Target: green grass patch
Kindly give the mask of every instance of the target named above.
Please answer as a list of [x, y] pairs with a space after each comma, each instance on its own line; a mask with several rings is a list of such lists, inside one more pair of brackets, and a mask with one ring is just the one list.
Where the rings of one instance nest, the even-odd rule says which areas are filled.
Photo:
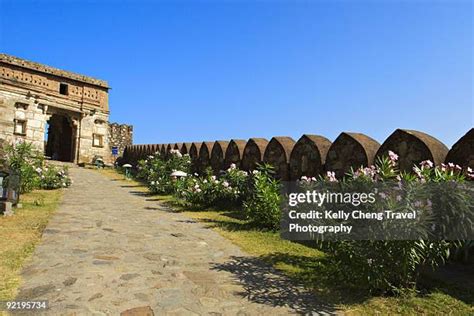
[[21, 195], [21, 202], [23, 207], [15, 210], [15, 215], [8, 217], [0, 216], [0, 300], [11, 300], [16, 296], [18, 287], [21, 283], [20, 271], [29, 257], [30, 257], [41, 238], [42, 233], [51, 217], [56, 209], [63, 195], [63, 191], [59, 190], [49, 191], [39, 190]]

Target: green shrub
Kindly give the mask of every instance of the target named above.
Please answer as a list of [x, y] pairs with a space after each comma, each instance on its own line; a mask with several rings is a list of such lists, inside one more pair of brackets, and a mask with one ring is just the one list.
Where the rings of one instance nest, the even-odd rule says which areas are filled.
[[227, 205], [238, 207], [242, 206], [243, 201], [247, 195], [249, 191], [249, 177], [247, 172], [238, 169], [235, 164], [231, 164], [231, 165], [224, 174], [221, 178], [222, 189], [220, 190], [221, 194], [220, 198], [222, 204]]
[[218, 207], [233, 207], [241, 205], [242, 197], [242, 193], [244, 192], [248, 177], [246, 172], [239, 170], [233, 166], [223, 175], [219, 178], [213, 175], [211, 169], [208, 169], [203, 176], [190, 176], [185, 179], [181, 179], [178, 183], [175, 196], [183, 201], [183, 204], [198, 207], [207, 207], [211, 206]]
[[[460, 245], [460, 241], [439, 240], [436, 236], [443, 236], [454, 223], [447, 222], [447, 216], [455, 216], [467, 223], [473, 223], [474, 199], [471, 192], [463, 184], [465, 177], [460, 166], [444, 165], [435, 168], [430, 161], [425, 161], [414, 167], [414, 174], [397, 172], [397, 155], [391, 152], [389, 156], [378, 160], [375, 166], [359, 169], [350, 173], [340, 185], [353, 192], [367, 192], [377, 184], [377, 188], [388, 188], [378, 192], [381, 202], [372, 206], [374, 211], [386, 209], [407, 210], [415, 210], [425, 226], [418, 223], [416, 227], [425, 238], [415, 240], [350, 240], [327, 242], [319, 242], [324, 251], [329, 253], [341, 276], [346, 282], [363, 287], [374, 293], [395, 293], [416, 287], [419, 275], [423, 267], [435, 268], [446, 261], [450, 255], [450, 250]], [[472, 232], [472, 224], [452, 228], [460, 236], [469, 236]], [[462, 231], [470, 227], [471, 232]]]
[[251, 173], [250, 185], [248, 195], [244, 203], [244, 210], [249, 219], [254, 223], [260, 227], [267, 228], [274, 230], [278, 229], [280, 225], [281, 214], [280, 205], [281, 200], [280, 193], [280, 183], [273, 178], [273, 169], [268, 165], [264, 165], [259, 167]]
[[6, 152], [5, 163], [12, 173], [17, 173], [19, 176], [20, 193], [26, 193], [38, 188], [45, 189], [56, 189], [70, 186], [72, 182], [67, 173], [67, 168], [58, 167], [46, 164], [42, 153], [35, 149], [31, 143], [23, 142], [12, 145], [7, 145], [5, 151]]
[[40, 176], [40, 187], [43, 189], [49, 190], [62, 188], [69, 187], [72, 183], [72, 182], [68, 175], [68, 171], [66, 167], [62, 167], [62, 168], [51, 165], [45, 167], [39, 172]]
[[150, 192], [157, 194], [169, 194], [175, 192], [177, 183], [170, 175], [175, 171], [182, 171], [189, 174], [190, 166], [190, 159], [189, 155], [183, 155], [177, 150], [172, 150], [167, 160], [162, 157], [158, 153], [154, 156], [150, 156], [146, 159], [139, 162], [139, 166], [138, 177], [147, 182]]
[[42, 169], [44, 159], [42, 154], [33, 147], [31, 143], [23, 142], [12, 145], [6, 145], [5, 151], [6, 155], [6, 164], [10, 170], [10, 171], [18, 173], [19, 177], [19, 189], [20, 193], [24, 193], [32, 191], [40, 186], [40, 179], [38, 171]]

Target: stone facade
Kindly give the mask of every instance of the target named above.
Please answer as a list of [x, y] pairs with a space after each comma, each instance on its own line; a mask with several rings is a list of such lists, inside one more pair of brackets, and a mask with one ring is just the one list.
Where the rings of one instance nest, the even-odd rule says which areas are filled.
[[[3, 54], [0, 54], [0, 138], [10, 143], [18, 141], [25, 141], [30, 142], [52, 159], [81, 163], [91, 163], [95, 157], [101, 157], [107, 162], [112, 163], [110, 131], [114, 129], [108, 126], [109, 114], [108, 93], [110, 88], [107, 82]], [[123, 146], [131, 144], [131, 139], [123, 140]]]

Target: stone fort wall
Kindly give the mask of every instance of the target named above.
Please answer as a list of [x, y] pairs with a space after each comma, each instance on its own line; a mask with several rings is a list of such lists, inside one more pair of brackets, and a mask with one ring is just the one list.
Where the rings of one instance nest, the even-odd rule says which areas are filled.
[[110, 122], [109, 126], [110, 144], [111, 148], [115, 146], [118, 150], [118, 156], [123, 156], [125, 148], [133, 144], [133, 126], [125, 124], [111, 123]]
[[369, 136], [359, 133], [343, 132], [333, 141], [318, 135], [304, 135], [296, 141], [289, 137], [274, 137], [268, 141], [262, 138], [252, 138], [246, 141], [234, 139], [229, 141], [199, 142], [189, 143], [157, 144], [132, 145], [125, 148], [122, 163], [129, 163], [136, 167], [138, 161], [159, 152], [163, 155], [168, 155], [171, 149], [178, 149], [182, 154], [190, 154], [193, 172], [201, 172], [210, 166], [216, 174], [221, 170], [225, 170], [233, 163], [243, 170], [250, 171], [254, 169], [258, 163], [266, 162], [272, 164], [276, 170], [276, 176], [284, 181], [297, 180], [302, 176], [317, 177], [327, 171], [334, 171], [339, 178], [352, 168], [356, 169], [361, 166], [370, 166], [378, 157], [387, 155], [389, 149], [399, 155], [399, 168], [410, 173], [414, 165], [426, 160], [431, 160], [436, 166], [445, 163], [455, 163], [465, 168], [469, 167], [474, 169], [474, 127], [457, 141], [450, 149], [434, 137], [420, 131], [397, 129], [381, 144]]

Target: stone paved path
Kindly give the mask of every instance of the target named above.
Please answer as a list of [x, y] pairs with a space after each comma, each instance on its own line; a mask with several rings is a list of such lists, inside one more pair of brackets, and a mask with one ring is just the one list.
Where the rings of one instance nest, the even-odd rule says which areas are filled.
[[172, 212], [152, 198], [141, 195], [133, 185], [108, 178], [93, 170], [73, 168], [71, 172], [75, 184], [65, 192], [64, 201], [44, 232], [42, 242], [36, 249], [31, 262], [24, 269], [22, 275], [25, 282], [20, 290], [18, 299], [47, 299], [50, 305], [47, 315], [117, 315], [126, 310], [138, 307], [149, 306], [156, 315], [281, 315], [298, 313], [321, 314], [333, 313], [330, 308], [318, 304], [313, 295], [296, 286], [255, 258], [250, 257], [216, 233], [182, 214]]

